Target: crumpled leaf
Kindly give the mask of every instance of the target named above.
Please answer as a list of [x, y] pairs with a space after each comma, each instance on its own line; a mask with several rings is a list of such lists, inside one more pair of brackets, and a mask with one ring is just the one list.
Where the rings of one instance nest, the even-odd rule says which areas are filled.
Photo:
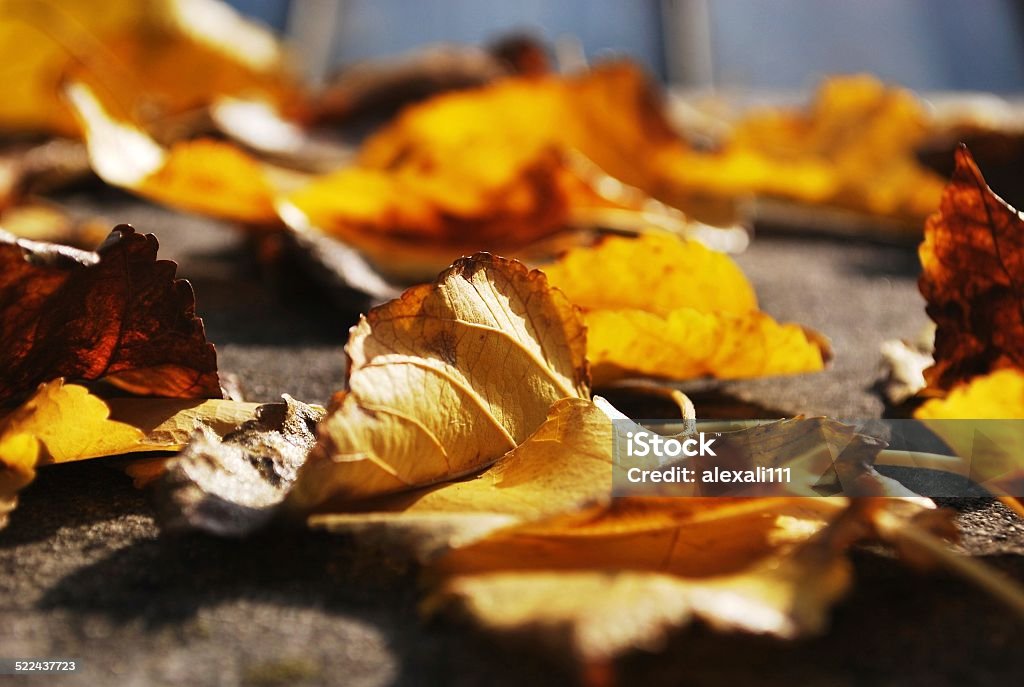
[[20, 240], [0, 230], [0, 404], [8, 403], [33, 390], [40, 383], [58, 377], [83, 380], [101, 379], [133, 393], [185, 398], [220, 397], [214, 347], [206, 341], [202, 321], [195, 314], [195, 299], [188, 281], [174, 279], [175, 264], [156, 259], [158, 243], [154, 236], [138, 234], [128, 225], [119, 225], [93, 254], [63, 246]]
[[293, 490], [292, 501], [298, 509], [309, 509], [332, 497], [349, 501], [446, 481], [480, 471], [523, 442], [545, 422], [550, 405], [561, 398], [588, 398], [589, 378], [585, 356], [585, 331], [576, 312], [560, 292], [551, 288], [542, 273], [528, 270], [520, 263], [485, 253], [457, 261], [434, 282], [409, 289], [398, 299], [370, 311], [352, 330], [346, 349], [350, 362], [346, 392], [339, 397], [318, 429], [318, 443]]
[[283, 403], [261, 405], [255, 410], [255, 417], [222, 438], [208, 427], [201, 427], [179, 456], [169, 461], [156, 487], [162, 528], [174, 531], [199, 529], [223, 536], [241, 536], [253, 531], [269, 521], [288, 492], [316, 439], [314, 432], [316, 425], [324, 416], [324, 409], [294, 400], [285, 393]]
[[1024, 297], [1020, 280], [1024, 270], [1024, 219], [989, 188], [966, 148], [960, 148], [956, 155], [956, 168], [943, 196], [940, 211], [928, 219], [919, 253], [923, 272], [919, 282], [920, 289], [927, 302], [926, 312], [936, 324], [934, 365], [924, 372], [930, 388], [947, 391], [962, 381], [1006, 367], [1024, 368]]
[[60, 378], [41, 385], [31, 397], [11, 412], [0, 414], [0, 504], [0, 509], [9, 512], [15, 505], [14, 492], [31, 482], [38, 466], [109, 456], [155, 451], [176, 451], [182, 448], [195, 430], [200, 427], [216, 434], [224, 434], [252, 416], [257, 404], [216, 399], [207, 401], [187, 399], [121, 398], [105, 401], [81, 385], [67, 384]]
[[355, 534], [363, 542], [377, 542], [384, 548], [413, 553], [422, 559], [427, 559], [449, 548], [462, 546], [510, 526], [543, 519], [609, 500], [611, 492], [612, 466], [612, 427], [607, 415], [594, 404], [582, 399], [568, 398], [555, 402], [544, 422], [528, 439], [497, 460], [491, 467], [473, 478], [450, 482], [405, 493], [385, 496], [354, 504], [349, 512], [333, 512], [309, 517], [309, 525], [333, 532]]
[[819, 371], [832, 356], [826, 340], [820, 334], [793, 324], [780, 324], [757, 310], [756, 295], [743, 274], [729, 257], [670, 235], [649, 234], [638, 238], [608, 237], [594, 247], [574, 248], [543, 269], [551, 282], [584, 310], [588, 333], [588, 353], [596, 385], [633, 374], [685, 380], [708, 375], [723, 378], [734, 378]]
[[66, 92], [83, 129], [93, 170], [107, 183], [131, 191], [149, 199], [180, 209], [246, 223], [270, 225], [279, 223], [273, 200], [279, 191], [274, 180], [283, 182], [288, 173], [264, 164], [230, 143], [206, 138], [178, 141], [165, 149], [122, 112], [118, 112], [98, 97], [98, 92], [81, 82], [68, 84]]
[[195, 112], [222, 95], [244, 95], [282, 101], [295, 100], [295, 93], [284, 70], [281, 48], [271, 33], [244, 18], [225, 3], [214, 0], [148, 0], [144, 2], [122, 2], [118, 0], [3, 0], [0, 4], [0, 78], [5, 85], [5, 96], [0, 104], [0, 130], [76, 134], [78, 130], [60, 96], [60, 82], [70, 75], [88, 75], [145, 120], [156, 121]]

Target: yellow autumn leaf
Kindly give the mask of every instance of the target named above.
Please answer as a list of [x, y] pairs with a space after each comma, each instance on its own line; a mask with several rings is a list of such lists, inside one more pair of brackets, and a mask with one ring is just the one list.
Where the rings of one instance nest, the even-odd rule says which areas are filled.
[[597, 226], [637, 231], [654, 224], [665, 230], [685, 233], [691, 229], [682, 213], [655, 199], [656, 181], [647, 177], [647, 153], [660, 145], [679, 146], [679, 139], [671, 130], [643, 72], [626, 63], [604, 66], [577, 77], [548, 76], [507, 78], [473, 91], [446, 94], [410, 108], [365, 141], [354, 166], [316, 179], [283, 201], [281, 213], [288, 224], [299, 231], [319, 231], [358, 249], [390, 276], [408, 278], [435, 271], [454, 257], [482, 250], [523, 257], [540, 242], [553, 240], [571, 228]]
[[39, 449], [38, 442], [31, 436], [26, 434], [2, 432], [0, 436], [0, 530], [7, 525], [9, 513], [17, 507], [17, 493], [34, 479], [35, 470]]
[[914, 411], [914, 416], [945, 442], [961, 460], [944, 468], [970, 478], [1004, 500], [1012, 508], [1024, 515], [1021, 499], [1024, 494], [1024, 372], [1017, 368], [1007, 368], [973, 378], [956, 386], [943, 398], [931, 398]]
[[1, 0], [0, 5], [0, 79], [5, 85], [5, 96], [0, 103], [0, 131], [74, 133], [79, 131], [60, 96], [61, 80], [72, 75], [86, 75], [112, 92], [135, 114], [153, 120], [179, 115], [204, 107], [220, 96], [234, 95], [283, 100], [294, 91], [284, 70], [282, 50], [270, 32], [247, 20], [220, 0], [148, 0], [144, 2], [123, 2], [119, 0]]
[[223, 435], [251, 416], [258, 405], [226, 400], [123, 398], [106, 401], [92, 394], [84, 387], [58, 379], [41, 385], [29, 399], [13, 410], [0, 416], [0, 485], [7, 495], [0, 495], [0, 499], [13, 497], [13, 492], [31, 482], [38, 466], [107, 456], [154, 451], [178, 451], [187, 443], [197, 428], [206, 426]]
[[104, 102], [95, 90], [82, 82], [68, 84], [66, 92], [84, 131], [91, 165], [96, 173], [108, 183], [172, 207], [235, 221], [258, 224], [274, 224], [278, 222], [274, 199], [278, 191], [271, 179], [281, 179], [284, 171], [274, 171], [232, 144], [211, 139], [181, 141], [164, 148], [122, 113], [113, 110], [110, 102]]
[[[718, 178], [725, 185], [747, 186], [752, 192], [811, 203], [827, 203], [871, 214], [917, 221], [937, 209], [943, 182], [939, 175], [925, 168], [916, 158], [916, 150], [930, 133], [930, 120], [923, 104], [910, 91], [886, 85], [872, 76], [857, 75], [829, 78], [822, 82], [812, 103], [804, 110], [771, 110], [752, 113], [738, 123], [722, 152], [723, 167], [739, 173], [731, 176], [723, 174]], [[700, 168], [679, 168], [681, 183], [700, 182]], [[715, 179], [714, 170], [708, 170], [708, 182]], [[733, 159], [744, 161], [731, 167]]]
[[549, 287], [544, 275], [507, 259], [483, 254], [458, 260], [433, 283], [410, 288], [400, 298], [370, 311], [353, 329], [346, 349], [350, 362], [347, 390], [318, 428], [318, 443], [302, 471], [290, 498], [296, 507], [309, 509], [332, 497], [349, 501], [441, 482], [478, 472], [523, 442], [545, 422], [551, 404], [562, 398], [588, 398], [589, 381], [585, 356], [585, 331], [576, 311], [560, 292]]
[[831, 355], [824, 337], [796, 324], [781, 324], [757, 310], [756, 294], [742, 272], [728, 256], [674, 236], [652, 233], [636, 238], [608, 237], [595, 246], [572, 249], [555, 262], [542, 267], [552, 284], [564, 292], [574, 304], [584, 309], [588, 333], [588, 355], [597, 385], [630, 375], [687, 379], [704, 376], [735, 378], [820, 371]]
[[914, 418], [924, 420], [981, 419], [1024, 419], [1024, 372], [1018, 368], [1006, 368], [973, 378], [956, 386], [943, 398], [934, 398], [927, 401], [914, 412]]

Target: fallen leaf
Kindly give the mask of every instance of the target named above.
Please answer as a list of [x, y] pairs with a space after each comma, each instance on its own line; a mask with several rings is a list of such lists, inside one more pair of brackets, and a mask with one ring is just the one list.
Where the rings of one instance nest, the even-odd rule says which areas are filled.
[[298, 509], [310, 509], [330, 498], [350, 501], [450, 480], [480, 471], [526, 440], [546, 420], [550, 405], [561, 398], [589, 397], [584, 329], [574, 308], [538, 271], [530, 271], [519, 263], [483, 253], [457, 261], [431, 284], [410, 288], [398, 299], [370, 311], [352, 330], [346, 349], [350, 362], [347, 387], [318, 429], [318, 441], [290, 497]]
[[[532, 157], [511, 149], [488, 153], [477, 149], [461, 170], [453, 164], [425, 173], [414, 167], [396, 170], [381, 170], [355, 166], [323, 176], [291, 194], [282, 204], [281, 215], [287, 224], [300, 233], [320, 232], [359, 250], [389, 279], [414, 280], [425, 273], [436, 274], [439, 265], [449, 264], [453, 257], [483, 249], [510, 254], [567, 229], [572, 192], [584, 186], [572, 177], [559, 153], [545, 150]], [[480, 146], [497, 147], [497, 142]]]
[[252, 416], [258, 405], [224, 400], [122, 398], [105, 401], [80, 385], [66, 384], [60, 378], [41, 385], [31, 397], [12, 411], [0, 414], [0, 504], [0, 509], [9, 512], [15, 505], [13, 493], [31, 482], [37, 467], [101, 457], [156, 451], [168, 452], [180, 450], [199, 427], [216, 434], [224, 434]]
[[991, 191], [966, 148], [960, 148], [956, 155], [956, 168], [943, 196], [939, 212], [930, 217], [925, 227], [925, 240], [918, 249], [923, 271], [918, 285], [927, 302], [926, 312], [936, 324], [934, 365], [924, 372], [930, 388], [946, 391], [973, 377], [1007, 367], [1024, 368], [1024, 288], [1020, 281], [1024, 268], [1024, 221], [1017, 212]]
[[612, 425], [607, 415], [594, 404], [582, 399], [568, 398], [555, 402], [544, 422], [528, 439], [501, 457], [485, 471], [469, 479], [454, 481], [405, 493], [385, 496], [354, 504], [348, 512], [332, 512], [311, 516], [308, 521], [311, 527], [356, 535], [365, 544], [372, 543], [407, 555], [410, 551], [424, 561], [452, 547], [463, 546], [503, 528], [575, 511], [585, 506], [608, 501], [611, 495], [612, 469]]
[[1024, 514], [1020, 499], [1024, 494], [1024, 470], [1021, 463], [1021, 429], [1014, 420], [1024, 419], [1024, 359], [1019, 348], [1024, 344], [1024, 301], [1017, 278], [1024, 267], [1024, 219], [990, 189], [966, 147], [962, 146], [956, 152], [954, 173], [944, 193], [939, 211], [928, 219], [919, 253], [923, 270], [918, 285], [927, 302], [926, 311], [936, 325], [934, 363], [923, 372], [927, 384], [917, 396], [928, 399], [912, 413], [949, 446], [960, 460], [943, 460], [939, 467], [966, 477], [1002, 499], [1017, 512]]
[[19, 132], [52, 132], [74, 135], [79, 131], [60, 97], [60, 81], [70, 75], [87, 75], [108, 89], [136, 115], [153, 122], [197, 111], [221, 95], [258, 95], [271, 99], [295, 99], [296, 93], [284, 68], [282, 51], [274, 36], [218, 0], [151, 0], [141, 3], [127, 3], [116, 0], [4, 0], [0, 5], [0, 77], [5, 85], [5, 96], [0, 105], [0, 130]]
[[[935, 419], [1024, 419], [1024, 371], [1016, 368], [1009, 368], [995, 371], [985, 375], [975, 377], [952, 388], [945, 397], [930, 399], [914, 412], [915, 417], [922, 420]], [[970, 450], [960, 455], [970, 455]]]
[[1024, 371], [1013, 368], [998, 370], [957, 385], [945, 397], [929, 399], [914, 412], [914, 416], [945, 442], [960, 459], [942, 466], [948, 471], [962, 475], [1005, 501], [1011, 508], [1024, 515], [1024, 408]]
[[285, 177], [287, 173], [260, 162], [232, 144], [212, 139], [182, 140], [164, 148], [124, 114], [111, 110], [111, 103], [101, 101], [95, 90], [81, 82], [67, 85], [66, 92], [84, 132], [91, 164], [98, 176], [108, 183], [172, 207], [244, 223], [271, 225], [279, 223], [273, 201], [278, 191], [272, 179]]
[[[875, 536], [876, 511], [893, 512], [908, 529], [927, 505], [894, 500], [849, 501], [843, 498], [715, 499], [685, 498], [652, 499], [628, 498], [575, 521], [518, 528], [453, 551], [439, 561], [434, 572], [439, 586], [427, 604], [431, 610], [442, 608], [467, 618], [485, 630], [500, 636], [526, 636], [585, 666], [604, 663], [632, 649], [660, 647], [670, 632], [699, 618], [718, 631], [743, 631], [789, 638], [823, 631], [829, 607], [844, 594], [851, 582], [851, 568], [844, 554], [851, 544]], [[931, 516], [926, 526], [944, 534], [949, 531]]]
[[314, 432], [316, 425], [324, 416], [324, 409], [303, 404], [284, 394], [284, 403], [261, 405], [255, 411], [255, 417], [222, 438], [210, 428], [201, 427], [179, 456], [168, 461], [156, 486], [161, 526], [170, 531], [201, 530], [223, 536], [242, 536], [259, 528], [271, 519], [288, 492], [316, 439]]
[[832, 356], [826, 340], [819, 334], [794, 324], [780, 324], [758, 310], [756, 296], [748, 281], [728, 256], [670, 235], [649, 234], [638, 238], [608, 237], [593, 247], [573, 248], [554, 263], [542, 267], [552, 284], [564, 292], [574, 304], [584, 309], [588, 333], [588, 353], [596, 385], [631, 375], [687, 379], [709, 375], [725, 379], [819, 371]]
[[408, 279], [434, 273], [456, 256], [483, 249], [523, 257], [530, 248], [566, 233], [567, 229], [596, 226], [641, 231], [653, 224], [670, 231], [690, 231], [685, 216], [653, 198], [654, 183], [636, 162], [661, 143], [678, 144], [644, 75], [635, 66], [619, 63], [571, 79], [555, 76], [506, 78], [484, 88], [440, 96], [404, 110], [397, 120], [371, 136], [362, 146], [355, 166], [317, 179], [282, 201], [280, 211], [285, 222], [298, 231], [319, 231], [363, 252], [387, 277]]
[[62, 246], [25, 241], [0, 230], [0, 404], [9, 403], [34, 390], [40, 383], [59, 377], [82, 380], [101, 379], [133, 393], [177, 397], [219, 397], [220, 393], [214, 347], [206, 342], [202, 322], [195, 314], [195, 299], [188, 282], [174, 279], [175, 263], [156, 259], [158, 243], [153, 235], [139, 235], [130, 226], [120, 225], [94, 253]]
[[834, 205], [878, 216], [901, 218], [915, 223], [936, 209], [944, 180], [917, 161], [916, 150], [930, 133], [930, 122], [925, 108], [909, 90], [891, 87], [868, 75], [826, 78], [807, 110], [764, 110], [752, 113], [739, 121], [720, 152], [691, 160], [689, 166], [674, 168], [680, 185], [715, 192], [744, 192], [779, 197], [805, 203]]

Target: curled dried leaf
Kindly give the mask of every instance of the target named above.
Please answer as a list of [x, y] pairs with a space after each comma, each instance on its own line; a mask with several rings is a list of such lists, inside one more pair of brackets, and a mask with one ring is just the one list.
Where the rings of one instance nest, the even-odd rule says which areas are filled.
[[942, 179], [918, 162], [915, 150], [929, 134], [930, 122], [925, 108], [912, 92], [889, 86], [868, 75], [828, 78], [821, 84], [809, 108], [798, 110], [767, 110], [752, 113], [739, 122], [719, 153], [693, 157], [689, 165], [676, 167], [678, 183], [717, 193], [745, 192], [784, 198], [800, 202], [838, 206], [873, 215], [917, 222], [936, 209], [942, 188]]
[[[850, 584], [850, 567], [843, 553], [852, 543], [874, 536], [877, 510], [897, 501], [873, 500], [850, 503], [843, 498], [677, 499], [626, 498], [578, 519], [509, 530], [449, 554], [438, 562], [439, 586], [429, 606], [457, 612], [498, 636], [529, 634], [554, 650], [584, 664], [607, 661], [629, 650], [660, 645], [667, 633], [698, 618], [719, 630], [739, 630], [788, 638], [823, 631], [829, 606], [841, 597]], [[916, 514], [922, 507], [910, 504]]]
[[291, 496], [295, 506], [308, 509], [332, 497], [345, 502], [432, 484], [478, 472], [524, 441], [545, 422], [551, 404], [562, 398], [589, 396], [589, 379], [585, 355], [585, 331], [573, 306], [536, 271], [530, 271], [518, 262], [484, 254], [458, 260], [433, 283], [409, 289], [398, 299], [370, 311], [353, 330], [346, 348], [350, 361], [347, 390], [318, 429], [318, 442]]
[[611, 225], [638, 232], [653, 224], [674, 232], [690, 230], [682, 213], [655, 200], [656, 180], [648, 176], [648, 165], [636, 165], [636, 159], [650, 160], [661, 145], [679, 145], [642, 71], [626, 63], [606, 66], [576, 77], [542, 76], [503, 79], [486, 87], [439, 97], [406, 109], [398, 119], [369, 138], [361, 149], [356, 166], [317, 179], [281, 203], [282, 218], [297, 231], [319, 231], [359, 249], [393, 278], [415, 278], [449, 263], [454, 256], [480, 250], [523, 256], [545, 242], [563, 238], [567, 228]]

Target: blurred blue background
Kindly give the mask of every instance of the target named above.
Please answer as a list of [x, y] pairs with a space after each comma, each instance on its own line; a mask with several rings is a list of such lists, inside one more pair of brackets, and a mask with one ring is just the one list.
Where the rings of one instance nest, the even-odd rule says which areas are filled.
[[896, 83], [923, 90], [987, 90], [1004, 93], [1024, 93], [1024, 2], [1012, 0], [514, 0], [230, 0], [235, 7], [298, 39], [298, 47], [316, 52], [314, 44], [320, 40], [319, 55], [306, 56], [326, 70], [364, 59], [403, 52], [425, 44], [448, 41], [479, 43], [511, 30], [530, 29], [551, 40], [567, 34], [577, 38], [590, 59], [614, 52], [632, 55], [662, 79], [684, 85], [796, 90], [814, 84], [823, 74], [868, 71]]

